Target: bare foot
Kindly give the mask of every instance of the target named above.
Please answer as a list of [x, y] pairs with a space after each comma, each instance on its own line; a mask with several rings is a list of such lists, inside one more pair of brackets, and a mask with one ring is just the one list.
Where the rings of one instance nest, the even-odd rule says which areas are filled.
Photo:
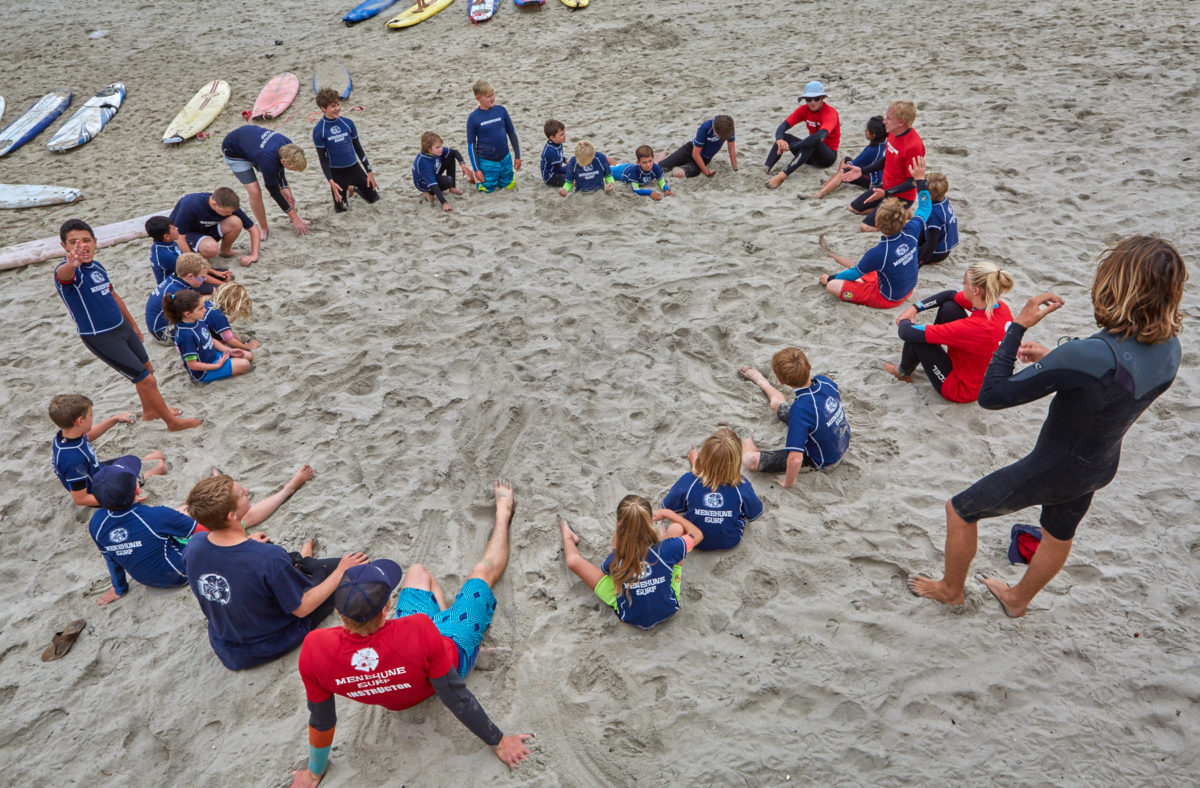
[[913, 575], [908, 578], [907, 585], [912, 594], [950, 605], [964, 605], [964, 597], [961, 588], [955, 595], [945, 586], [944, 581], [935, 581], [922, 576]]
[[115, 591], [115, 589], [110, 588], [108, 591], [96, 599], [95, 604], [99, 606], [105, 606], [122, 598]]
[[201, 426], [203, 424], [203, 420], [199, 419], [176, 419], [169, 423], [168, 426], [169, 431], [180, 431]]
[[984, 585], [1000, 605], [1005, 615], [1011, 618], [1018, 618], [1024, 616], [1028, 608], [1024, 606], [1017, 606], [1014, 600], [1011, 587], [1002, 581], [994, 578], [987, 578], [978, 573], [974, 578]]
[[159, 475], [166, 475], [167, 472], [165, 460], [165, 456], [161, 450], [156, 450], [142, 458], [143, 463], [154, 461], [158, 461], [157, 465], [149, 470], [144, 471], [143, 476], [147, 477]]
[[453, 195], [462, 195], [464, 192], [456, 187], [452, 187], [446, 190]]
[[886, 361], [883, 366], [885, 370], [899, 380], [906, 383], [911, 383], [913, 379], [911, 374], [909, 375], [905, 375], [901, 373], [897, 365]]
[[[182, 409], [173, 407], [168, 407], [168, 412], [174, 417], [178, 417], [182, 415]], [[158, 417], [150, 413], [143, 412], [141, 419], [144, 421], [152, 421], [157, 419]]]
[[818, 235], [818, 243], [820, 248], [824, 249], [828, 249], [825, 242], [825, 237], [823, 233]]
[[781, 171], [771, 178], [766, 184], [768, 188], [774, 189], [779, 187], [788, 177], [787, 173]]
[[682, 168], [676, 168], [672, 170], [672, 176], [676, 178], [682, 178], [686, 177], [686, 174]]
[[218, 255], [223, 258], [231, 258], [235, 256], [241, 256], [235, 251], [231, 249], [229, 250], [221, 250]]
[[313, 557], [314, 552], [318, 537], [316, 533], [304, 542], [300, 550], [300, 555], [303, 557]]
[[289, 493], [289, 497], [302, 487], [314, 477], [314, 470], [311, 465], [306, 463], [299, 468], [287, 484], [284, 485], [284, 490]]
[[695, 468], [698, 455], [698, 451], [695, 445], [692, 445], [686, 455], [686, 457], [691, 467]]
[[497, 478], [493, 483], [493, 491], [496, 503], [497, 520], [506, 523], [511, 522], [515, 506], [515, 499], [513, 489], [510, 483], [503, 479]]

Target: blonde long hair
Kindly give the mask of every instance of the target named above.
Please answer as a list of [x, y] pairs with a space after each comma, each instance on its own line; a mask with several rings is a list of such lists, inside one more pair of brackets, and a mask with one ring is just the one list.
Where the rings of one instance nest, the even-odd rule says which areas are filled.
[[1092, 287], [1094, 314], [1097, 325], [1122, 337], [1133, 337], [1144, 344], [1159, 344], [1180, 333], [1182, 319], [1180, 307], [1187, 276], [1185, 264], [1177, 249], [1168, 241], [1153, 236], [1137, 235], [1119, 241], [1101, 256]]
[[246, 289], [243, 285], [237, 282], [227, 282], [219, 287], [214, 295], [213, 302], [216, 307], [222, 311], [231, 322], [237, 319], [248, 319], [252, 317], [252, 305]]
[[736, 486], [741, 480], [741, 461], [742, 457], [741, 442], [735, 431], [728, 427], [720, 429], [704, 441], [699, 450], [696, 463], [696, 470], [702, 484], [713, 491], [722, 486]]
[[613, 556], [609, 573], [617, 593], [624, 594], [627, 600], [632, 601], [627, 587], [640, 578], [649, 549], [659, 542], [659, 535], [653, 524], [653, 510], [650, 502], [642, 496], [631, 494], [621, 500], [617, 508], [617, 520]]
[[994, 262], [986, 261], [978, 261], [969, 266], [967, 273], [967, 280], [970, 285], [983, 291], [986, 315], [990, 318], [994, 307], [999, 301], [1001, 296], [1013, 288], [1014, 281], [1011, 275]]

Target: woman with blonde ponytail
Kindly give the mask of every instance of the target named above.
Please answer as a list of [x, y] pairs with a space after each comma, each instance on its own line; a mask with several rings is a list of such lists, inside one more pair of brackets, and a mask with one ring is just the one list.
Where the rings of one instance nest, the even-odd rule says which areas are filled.
[[[578, 548], [579, 539], [562, 516], [558, 517], [567, 567], [589, 586], [598, 597], [611, 607], [621, 620], [644, 629], [649, 629], [669, 618], [678, 610], [682, 560], [704, 537], [700, 529], [678, 514], [667, 509], [653, 510], [649, 501], [642, 496], [628, 495], [618, 504], [616, 529], [612, 541], [612, 551], [600, 567], [583, 558]], [[667, 519], [672, 523], [661, 533], [654, 522]]]
[[[898, 333], [904, 344], [899, 365], [886, 362], [883, 368], [903, 382], [910, 382], [918, 364], [923, 367], [932, 385], [945, 399], [956, 402], [976, 402], [990, 360], [1012, 319], [1008, 306], [998, 299], [1013, 287], [1013, 277], [994, 263], [982, 261], [972, 264], [964, 273], [962, 291], [946, 290], [916, 302], [897, 316]], [[937, 307], [937, 316], [932, 324], [913, 323], [918, 312]]]

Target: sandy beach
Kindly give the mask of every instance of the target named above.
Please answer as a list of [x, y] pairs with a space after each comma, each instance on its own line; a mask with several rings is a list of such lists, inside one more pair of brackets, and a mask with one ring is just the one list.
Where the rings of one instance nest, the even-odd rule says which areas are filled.
[[[188, 384], [175, 349], [147, 342], [166, 401], [207, 422], [180, 434], [152, 422], [114, 428], [95, 444], [100, 459], [164, 450], [170, 473], [149, 483], [150, 503], [174, 506], [216, 464], [263, 497], [309, 461], [317, 476], [260, 529], [290, 550], [319, 533], [322, 557], [356, 550], [430, 568], [453, 594], [483, 549], [492, 519], [491, 479], [503, 475], [517, 488], [510, 567], [495, 589], [500, 605], [485, 643], [500, 650], [467, 684], [504, 732], [534, 732], [533, 757], [511, 773], [435, 699], [401, 713], [342, 701], [326, 786], [975, 785], [1188, 785], [1200, 768], [1200, 509], [1200, 383], [1195, 279], [1184, 300], [1183, 364], [1174, 385], [1129, 432], [1118, 477], [1096, 496], [1065, 568], [1020, 620], [1008, 620], [979, 583], [968, 581], [965, 607], [953, 610], [909, 595], [906, 575], [941, 570], [945, 499], [1032, 447], [1048, 400], [998, 412], [943, 401], [924, 380], [902, 385], [881, 368], [900, 354], [892, 312], [837, 304], [816, 281], [837, 268], [816, 241], [855, 259], [875, 243], [845, 209], [855, 189], [809, 200], [829, 172], [806, 167], [773, 192], [761, 167], [774, 132], [809, 79], [822, 79], [843, 123], [842, 155], [860, 150], [864, 123], [897, 97], [915, 101], [930, 168], [947, 173], [962, 240], [948, 262], [922, 269], [918, 295], [957, 286], [970, 261], [996, 260], [1015, 276], [1009, 306], [1051, 289], [1067, 304], [1030, 333], [1045, 344], [1095, 331], [1088, 291], [1097, 253], [1131, 233], [1161, 233], [1197, 271], [1195, 130], [1200, 122], [1195, 7], [1181, 0], [1146, 5], [1036, 0], [1022, 6], [896, 2], [777, 4], [710, 0], [598, 1], [575, 13], [557, 1], [469, 26], [464, 1], [407, 31], [385, 30], [387, 14], [349, 29], [339, 19], [354, 3], [183, 3], [167, 8], [120, 0], [94, 7], [16, 3], [1, 67], [5, 125], [47, 91], [71, 88], [77, 107], [105, 83], [125, 81], [128, 102], [98, 139], [68, 154], [50, 154], [43, 136], [0, 161], [0, 182], [80, 186], [82, 203], [0, 213], [0, 247], [52, 235], [68, 217], [99, 225], [170, 208], [182, 194], [235, 184], [219, 145], [271, 76], [293, 70], [303, 83], [296, 105], [269, 125], [304, 146], [310, 165], [289, 180], [313, 233], [298, 237], [267, 200], [272, 231], [258, 264], [235, 271], [254, 299], [254, 319], [234, 328], [264, 343], [248, 376], [203, 387]], [[231, 673], [213, 655], [192, 593], [140, 587], [104, 609], [93, 603], [110, 585], [104, 562], [50, 467], [48, 401], [56, 393], [88, 394], [98, 418], [139, 408], [134, 389], [81, 345], [45, 262], [1, 273], [0, 504], [9, 603], [0, 607], [0, 757], [8, 786], [286, 786], [306, 756], [306, 709], [294, 653], [263, 667]], [[794, 344], [840, 386], [853, 435], [846, 460], [783, 491], [768, 474], [749, 474], [767, 509], [734, 551], [692, 554], [684, 564], [682, 611], [650, 633], [621, 624], [564, 566], [556, 512], [580, 532], [582, 554], [598, 563], [607, 553], [617, 501], [631, 491], [658, 502], [686, 467], [683, 455], [725, 419], [752, 430], [764, 449], [782, 445], [784, 430], [737, 368]], [[671, 182], [675, 196], [658, 203], [627, 193], [559, 197], [536, 173], [547, 117], [566, 123], [568, 152], [582, 138], [623, 163], [641, 143], [669, 153], [717, 112], [735, 117], [739, 171], [720, 152], [714, 177]], [[456, 197], [449, 215], [424, 204], [408, 173], [425, 130], [461, 150], [477, 78], [489, 78], [518, 128], [524, 165], [513, 193]], [[335, 61], [351, 70], [355, 89], [345, 104], [378, 176], [383, 200], [335, 216], [311, 143], [313, 69]], [[205, 140], [164, 147], [161, 131], [200, 85], [221, 77], [234, 95]], [[144, 238], [97, 253], [138, 321], [153, 283]], [[1005, 554], [1012, 522], [1038, 522], [1034, 510], [982, 524], [974, 571], [1016, 580]], [[77, 617], [89, 625], [61, 662], [38, 660], [53, 632]]]

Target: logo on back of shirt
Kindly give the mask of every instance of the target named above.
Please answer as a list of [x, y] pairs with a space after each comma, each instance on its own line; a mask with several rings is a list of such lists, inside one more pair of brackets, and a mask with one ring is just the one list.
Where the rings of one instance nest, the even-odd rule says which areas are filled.
[[120, 543], [125, 542], [128, 538], [128, 531], [124, 528], [115, 528], [110, 534], [110, 541], [113, 543]]
[[377, 652], [373, 648], [367, 647], [359, 650], [352, 655], [351, 660], [352, 667], [357, 671], [367, 673], [375, 670], [379, 663], [379, 657]]
[[724, 502], [723, 497], [719, 492], [714, 491], [706, 494], [704, 497], [703, 501], [706, 507], [710, 509], [718, 509], [722, 507]]
[[231, 590], [229, 584], [225, 578], [219, 575], [210, 573], [200, 576], [197, 584], [200, 594], [209, 601], [227, 605], [231, 600]]
[[901, 258], [908, 254], [910, 250], [907, 244], [901, 243], [896, 249], [896, 254], [897, 258]]

